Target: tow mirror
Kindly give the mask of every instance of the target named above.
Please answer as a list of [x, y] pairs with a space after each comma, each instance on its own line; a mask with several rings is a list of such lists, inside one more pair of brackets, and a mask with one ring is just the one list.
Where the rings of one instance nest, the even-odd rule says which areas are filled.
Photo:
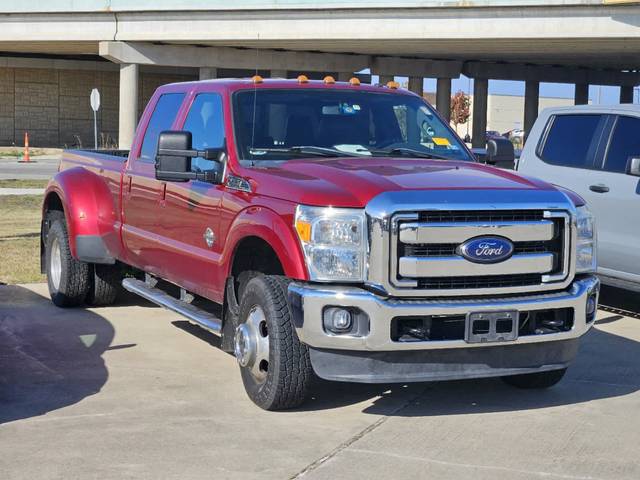
[[635, 176], [640, 176], [640, 157], [630, 157], [628, 161], [627, 168], [627, 174]]
[[513, 144], [508, 139], [502, 138], [493, 138], [487, 141], [486, 156], [486, 161], [487, 163], [501, 168], [512, 169], [514, 168], [515, 160], [515, 154]]
[[[164, 131], [159, 134], [155, 168], [156, 172], [156, 179], [166, 181], [185, 182], [191, 180], [200, 180], [218, 184], [221, 170], [220, 156], [224, 153], [224, 148], [215, 149], [197, 150], [192, 150], [192, 134], [188, 131]], [[196, 157], [214, 161], [215, 169], [201, 172], [191, 171], [191, 160]]]

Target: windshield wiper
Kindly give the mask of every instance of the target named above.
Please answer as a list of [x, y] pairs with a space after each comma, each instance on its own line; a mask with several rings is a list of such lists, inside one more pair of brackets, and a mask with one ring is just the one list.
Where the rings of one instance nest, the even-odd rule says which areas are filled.
[[414, 157], [419, 158], [435, 159], [446, 160], [451, 160], [448, 157], [431, 153], [425, 152], [418, 150], [406, 147], [398, 147], [387, 150], [382, 149], [380, 150], [371, 150], [371, 155], [384, 155], [388, 156], [399, 155]]
[[[293, 147], [269, 148], [270, 147], [264, 148], [258, 147], [250, 148], [249, 151], [252, 155], [260, 155], [262, 152], [267, 153], [293, 153], [307, 155], [311, 155], [327, 157], [348, 157], [357, 156], [358, 154], [350, 152], [345, 152], [337, 149], [315, 146], [291, 146]], [[259, 153], [253, 153], [255, 152], [261, 152]]]

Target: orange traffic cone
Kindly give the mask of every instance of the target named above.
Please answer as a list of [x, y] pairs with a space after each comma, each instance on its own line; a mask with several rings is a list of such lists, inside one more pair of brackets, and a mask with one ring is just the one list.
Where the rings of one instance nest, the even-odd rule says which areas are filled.
[[22, 159], [17, 162], [20, 163], [36, 163], [35, 161], [31, 161], [29, 151], [29, 141], [28, 132], [25, 132], [24, 147], [24, 153]]

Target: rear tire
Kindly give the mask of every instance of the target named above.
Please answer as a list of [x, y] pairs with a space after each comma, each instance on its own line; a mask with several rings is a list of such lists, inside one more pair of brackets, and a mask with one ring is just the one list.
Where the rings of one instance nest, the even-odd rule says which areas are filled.
[[46, 251], [45, 255], [47, 280], [50, 296], [54, 304], [59, 307], [73, 307], [83, 304], [89, 288], [89, 265], [76, 259], [71, 255], [66, 224], [63, 214], [59, 213], [50, 216], [51, 225], [46, 235]]
[[86, 299], [86, 303], [91, 306], [105, 306], [112, 305], [116, 300], [121, 287], [122, 275], [119, 265], [111, 265], [93, 264], [90, 268], [90, 275], [91, 282]]
[[549, 388], [557, 384], [564, 376], [568, 368], [563, 368], [563, 369], [527, 374], [500, 377], [506, 384], [523, 389], [544, 389]]
[[306, 400], [312, 376], [308, 347], [299, 341], [291, 320], [291, 313], [287, 298], [289, 280], [284, 277], [260, 275], [249, 280], [244, 289], [240, 304], [239, 324], [234, 341], [234, 352], [239, 362], [243, 384], [248, 395], [255, 404], [266, 410], [279, 410], [297, 407]]

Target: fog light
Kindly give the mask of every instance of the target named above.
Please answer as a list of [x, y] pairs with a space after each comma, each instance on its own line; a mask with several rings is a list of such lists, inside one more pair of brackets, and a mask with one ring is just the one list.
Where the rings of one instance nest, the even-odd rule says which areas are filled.
[[351, 312], [347, 309], [335, 307], [331, 307], [324, 310], [323, 320], [325, 328], [326, 329], [334, 333], [347, 333], [352, 329], [353, 321]]
[[587, 321], [588, 323], [594, 320], [597, 308], [597, 298], [596, 294], [591, 294], [588, 298], [586, 304], [586, 313]]

